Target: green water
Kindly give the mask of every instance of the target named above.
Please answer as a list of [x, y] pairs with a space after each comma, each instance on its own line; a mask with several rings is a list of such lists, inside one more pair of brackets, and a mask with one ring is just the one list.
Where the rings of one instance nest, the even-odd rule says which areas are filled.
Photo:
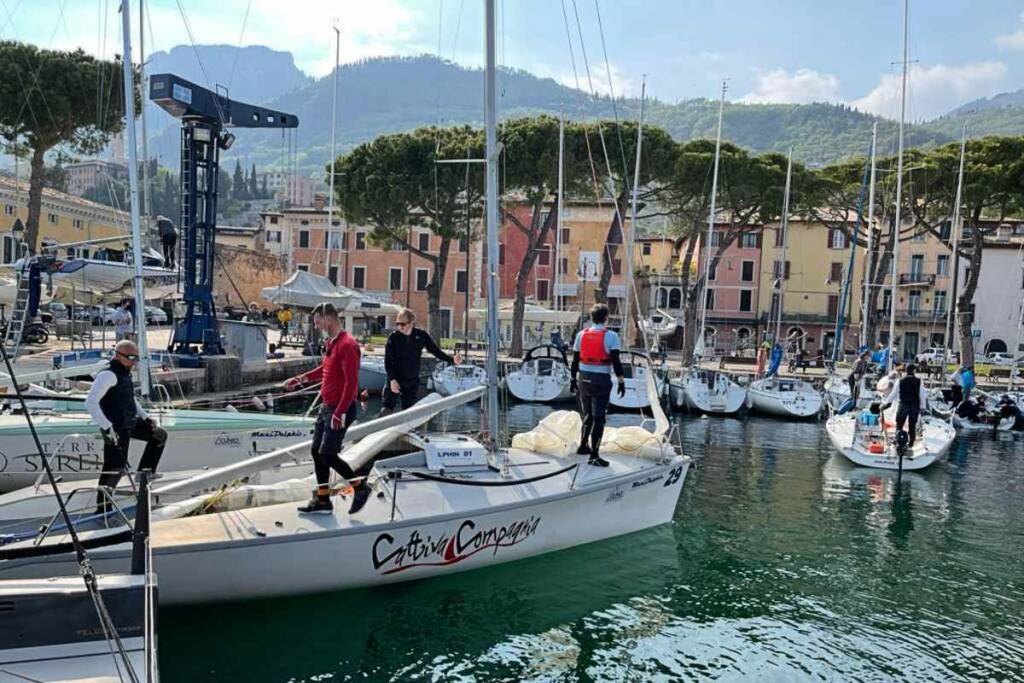
[[[727, 420], [682, 417], [680, 421], [685, 449], [695, 460], [671, 525], [586, 547], [493, 568], [382, 588], [301, 598], [160, 611], [160, 656], [163, 681], [283, 681], [410, 680], [440, 681], [591, 680], [1024, 680], [1024, 434], [975, 434], [959, 440], [947, 460], [923, 474], [895, 475], [853, 468], [832, 454], [823, 427], [817, 423], [792, 424], [759, 419]], [[516, 405], [507, 417], [514, 428], [532, 427], [546, 409]], [[476, 412], [467, 408], [448, 425], [479, 424]], [[613, 424], [636, 419], [615, 415]]]

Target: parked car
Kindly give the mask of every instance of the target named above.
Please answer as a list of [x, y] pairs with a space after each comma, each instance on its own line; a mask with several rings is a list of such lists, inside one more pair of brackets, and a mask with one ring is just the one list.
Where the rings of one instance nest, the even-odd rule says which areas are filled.
[[58, 301], [51, 301], [40, 306], [40, 311], [41, 317], [45, 314], [47, 314], [51, 317], [52, 321], [64, 320], [68, 318], [69, 313], [66, 305]]
[[95, 326], [103, 325], [110, 326], [114, 326], [114, 317], [116, 309], [109, 306], [92, 306], [91, 313], [92, 324]]
[[1024, 355], [1017, 356], [1015, 360], [1013, 354], [1006, 352], [995, 352], [987, 355], [987, 362], [991, 364], [1002, 366], [1024, 365]]
[[[917, 354], [915, 359], [917, 363], [927, 363], [932, 364], [942, 362], [946, 355], [946, 350], [941, 347], [931, 347]], [[954, 363], [959, 363], [959, 353], [951, 351], [949, 354], [949, 362]]]
[[146, 321], [148, 325], [162, 325], [168, 323], [168, 317], [165, 311], [159, 307], [147, 305], [145, 308]]

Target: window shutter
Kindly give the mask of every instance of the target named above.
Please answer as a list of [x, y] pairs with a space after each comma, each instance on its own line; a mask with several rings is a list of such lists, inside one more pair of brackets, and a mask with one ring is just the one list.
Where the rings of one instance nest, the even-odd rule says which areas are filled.
[[791, 263], [787, 260], [784, 265], [784, 279], [789, 279], [791, 271]]

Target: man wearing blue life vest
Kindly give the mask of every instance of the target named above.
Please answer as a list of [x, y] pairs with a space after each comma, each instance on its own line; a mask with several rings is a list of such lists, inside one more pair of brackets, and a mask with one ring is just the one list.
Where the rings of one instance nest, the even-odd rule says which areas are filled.
[[571, 392], [578, 395], [583, 419], [581, 443], [576, 453], [589, 456], [589, 464], [604, 467], [610, 464], [599, 455], [599, 449], [604, 429], [607, 409], [612, 389], [611, 375], [613, 368], [618, 380], [618, 396], [625, 396], [624, 374], [619, 355], [621, 346], [618, 334], [606, 328], [609, 311], [605, 304], [597, 304], [592, 307], [590, 314], [593, 325], [577, 334], [573, 348], [574, 354], [571, 366]]

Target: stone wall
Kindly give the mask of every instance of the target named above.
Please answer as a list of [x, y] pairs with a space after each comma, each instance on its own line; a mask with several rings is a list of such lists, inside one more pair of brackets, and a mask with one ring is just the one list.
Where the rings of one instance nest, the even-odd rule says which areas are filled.
[[277, 285], [289, 277], [284, 260], [268, 252], [221, 244], [216, 245], [215, 280], [214, 288], [217, 304], [223, 306], [226, 302], [239, 307], [243, 302], [239, 301], [239, 293], [246, 302], [255, 302], [261, 307], [273, 308], [271, 303], [261, 298], [261, 288]]

